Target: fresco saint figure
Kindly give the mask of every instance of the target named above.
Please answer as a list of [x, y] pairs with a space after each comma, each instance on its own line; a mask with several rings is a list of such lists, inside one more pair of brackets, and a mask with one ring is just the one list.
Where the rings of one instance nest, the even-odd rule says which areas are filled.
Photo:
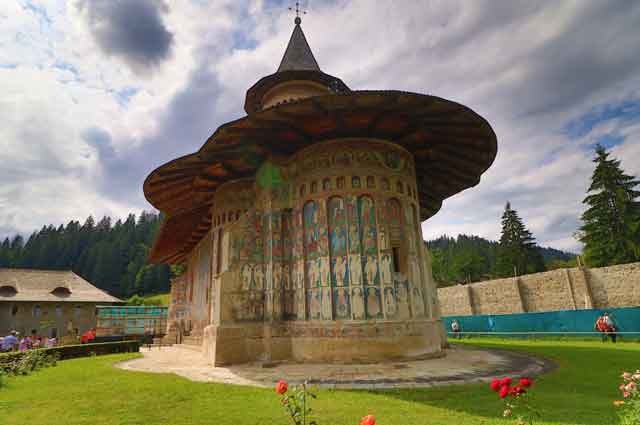
[[374, 285], [377, 275], [377, 262], [375, 256], [369, 256], [366, 260], [365, 270], [366, 280], [367, 285]]
[[366, 292], [367, 294], [367, 315], [369, 318], [373, 318], [377, 317], [380, 313], [380, 309], [379, 300], [377, 293], [377, 288], [368, 287]]
[[350, 280], [352, 285], [362, 285], [362, 271], [361, 260], [360, 255], [349, 255], [349, 262]]
[[352, 292], [351, 303], [353, 319], [360, 320], [364, 319], [365, 317], [364, 305], [363, 290], [361, 286], [357, 286], [352, 288]]
[[253, 287], [252, 278], [252, 265], [247, 263], [248, 264], [243, 265], [241, 269], [242, 290], [249, 290]]
[[326, 320], [330, 320], [333, 318], [332, 311], [332, 297], [331, 295], [332, 291], [330, 287], [322, 287], [322, 319]]
[[396, 315], [397, 309], [395, 297], [395, 292], [393, 287], [385, 287], [384, 290], [385, 310], [387, 318], [391, 318]]
[[336, 260], [334, 268], [335, 272], [335, 281], [337, 286], [344, 286], [346, 282], [346, 264], [345, 257], [339, 256]]
[[264, 276], [262, 266], [262, 264], [256, 264], [254, 267], [253, 271], [255, 287], [256, 290], [263, 290], [264, 288]]

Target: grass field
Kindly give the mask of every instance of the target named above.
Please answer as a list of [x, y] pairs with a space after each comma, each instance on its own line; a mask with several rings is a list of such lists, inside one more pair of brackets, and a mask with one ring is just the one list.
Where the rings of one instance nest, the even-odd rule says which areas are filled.
[[[57, 367], [41, 370], [30, 376], [8, 379], [8, 386], [0, 390], [0, 417], [4, 425], [25, 424], [77, 424], [106, 425], [163, 424], [268, 425], [292, 423], [283, 413], [273, 390], [217, 384], [197, 383], [172, 375], [159, 375], [125, 371], [112, 367], [114, 363], [137, 355], [129, 354], [70, 360], [59, 363]], [[601, 425], [616, 424], [616, 417], [612, 402], [617, 396], [618, 376], [623, 369], [640, 368], [640, 343], [620, 343], [545, 341], [506, 341], [483, 339], [462, 343], [505, 349], [521, 350], [553, 358], [561, 366], [555, 371], [538, 379], [533, 390], [537, 405], [544, 414], [544, 420], [535, 424], [570, 424]], [[485, 425], [514, 423], [498, 418], [503, 408], [498, 398], [483, 384], [413, 390], [363, 391], [318, 391], [318, 399], [313, 401], [315, 416], [320, 425], [358, 424], [361, 416], [374, 413], [378, 425], [460, 425], [464, 424]]]

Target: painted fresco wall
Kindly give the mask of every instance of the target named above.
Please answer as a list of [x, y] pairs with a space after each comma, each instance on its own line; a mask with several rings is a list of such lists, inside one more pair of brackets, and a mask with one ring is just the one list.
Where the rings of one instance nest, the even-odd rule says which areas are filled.
[[434, 317], [435, 302], [428, 255], [423, 246], [418, 213], [417, 193], [412, 158], [403, 150], [387, 143], [361, 140], [331, 142], [309, 148], [283, 163], [268, 162], [258, 173], [255, 185], [255, 200], [250, 208], [231, 224], [224, 226], [229, 240], [229, 265], [222, 272], [230, 274], [229, 285], [222, 290], [221, 305], [229, 305], [228, 314], [220, 316], [222, 321], [319, 320], [365, 320]]

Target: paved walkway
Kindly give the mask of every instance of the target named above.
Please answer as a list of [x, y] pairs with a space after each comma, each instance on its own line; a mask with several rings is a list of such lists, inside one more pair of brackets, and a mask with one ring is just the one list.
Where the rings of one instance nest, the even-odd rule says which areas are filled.
[[446, 356], [441, 358], [413, 361], [399, 361], [370, 364], [319, 364], [281, 363], [267, 367], [256, 363], [225, 367], [213, 367], [206, 362], [200, 351], [178, 345], [169, 347], [142, 349], [143, 358], [127, 361], [117, 365], [121, 369], [157, 373], [174, 373], [190, 380], [265, 387], [271, 387], [281, 378], [292, 384], [301, 383], [306, 379], [310, 384], [323, 387], [368, 389], [410, 387], [424, 387], [475, 382], [488, 382], [493, 378], [507, 375], [516, 377], [523, 376], [532, 377], [553, 369], [555, 365], [551, 361], [519, 353], [495, 350], [485, 350], [456, 347], [446, 350]]

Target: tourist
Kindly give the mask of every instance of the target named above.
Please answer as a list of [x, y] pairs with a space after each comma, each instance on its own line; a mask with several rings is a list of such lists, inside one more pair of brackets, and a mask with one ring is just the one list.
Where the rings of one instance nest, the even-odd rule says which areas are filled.
[[37, 335], [37, 331], [34, 329], [32, 329], [31, 334], [29, 340], [29, 349], [35, 348], [39, 348], [39, 338]]
[[605, 313], [596, 319], [595, 328], [597, 331], [602, 333], [602, 339], [604, 343], [607, 339], [607, 337], [610, 337], [612, 342], [615, 343], [617, 338], [616, 329], [615, 325], [612, 319], [606, 311]]
[[95, 333], [95, 329], [90, 329], [87, 331], [81, 336], [80, 341], [82, 344], [94, 342], [92, 341], [95, 340], [96, 335]]
[[0, 351], [5, 352], [14, 351], [19, 347], [19, 342], [17, 336], [19, 333], [14, 330], [10, 332], [10, 334], [4, 337], [2, 341], [2, 345], [0, 347]]
[[451, 323], [451, 330], [454, 336], [454, 338], [461, 339], [462, 335], [461, 334], [461, 328], [459, 323], [457, 320], [453, 320]]
[[31, 344], [30, 339], [26, 336], [21, 339], [20, 338], [19, 347], [19, 351], [25, 351], [31, 348]]

